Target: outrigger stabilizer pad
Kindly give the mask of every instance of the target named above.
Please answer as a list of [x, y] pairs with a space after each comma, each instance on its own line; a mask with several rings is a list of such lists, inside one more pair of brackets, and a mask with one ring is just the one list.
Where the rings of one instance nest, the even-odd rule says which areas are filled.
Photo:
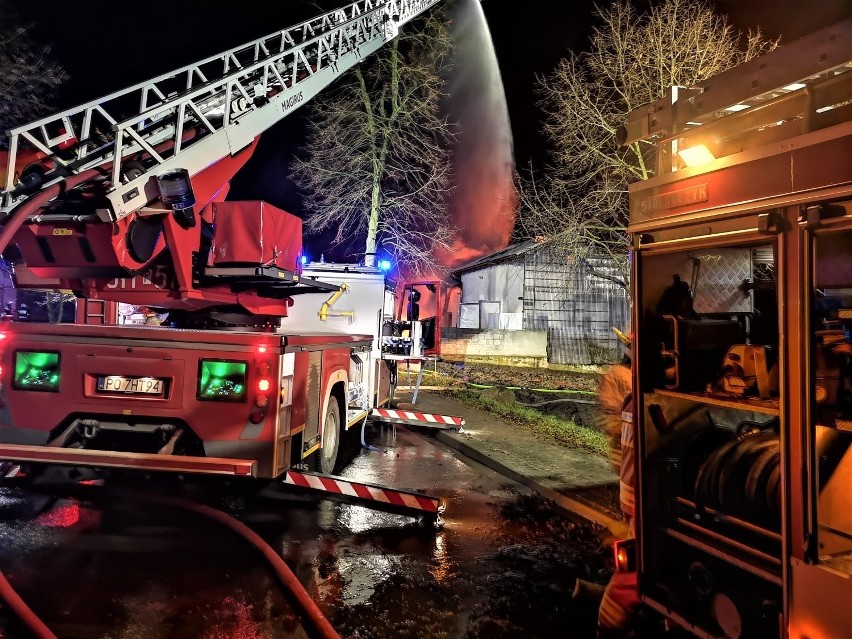
[[405, 410], [377, 408], [370, 413], [370, 420], [378, 421], [444, 430], [453, 430], [462, 432], [465, 421], [462, 417], [431, 414]]
[[321, 492], [325, 498], [418, 518], [426, 518], [440, 522], [446, 507], [441, 498], [413, 491], [394, 489], [379, 485], [356, 482], [340, 477], [288, 470], [283, 480], [284, 484], [300, 489]]

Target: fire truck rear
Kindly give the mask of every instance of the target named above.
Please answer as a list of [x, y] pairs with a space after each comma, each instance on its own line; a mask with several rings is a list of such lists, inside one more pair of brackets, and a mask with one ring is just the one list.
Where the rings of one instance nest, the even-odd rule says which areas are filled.
[[371, 340], [345, 335], [335, 337], [112, 326], [14, 324], [3, 335], [2, 427], [3, 456], [21, 461], [39, 461], [102, 467], [135, 467], [144, 469], [274, 477], [320, 448], [320, 415], [324, 415], [325, 445], [320, 462], [326, 472], [332, 472], [348, 404], [346, 396], [352, 350], [369, 350]]
[[[349, 265], [345, 273], [323, 272], [338, 283], [325, 285], [352, 293], [357, 309], [350, 302], [344, 315], [329, 306], [329, 292], [305, 293], [300, 302], [303, 312], [286, 318], [278, 330], [195, 330], [140, 326], [8, 324], [0, 339], [2, 376], [0, 419], [1, 456], [19, 461], [50, 462], [102, 467], [137, 467], [142, 469], [276, 477], [292, 465], [307, 461], [317, 470], [331, 474], [337, 463], [345, 430], [365, 419], [370, 408], [388, 402], [392, 392], [392, 367], [380, 357], [378, 338], [385, 296], [384, 275], [377, 270]], [[314, 272], [306, 268], [304, 276], [309, 280]]]
[[637, 536], [640, 595], [646, 604], [697, 637], [829, 639], [852, 636], [852, 218], [852, 22], [847, 20], [689, 88], [673, 88], [667, 98], [632, 112], [618, 139], [622, 144], [653, 145], [658, 159], [656, 176], [630, 187], [630, 216], [637, 436], [639, 478]]

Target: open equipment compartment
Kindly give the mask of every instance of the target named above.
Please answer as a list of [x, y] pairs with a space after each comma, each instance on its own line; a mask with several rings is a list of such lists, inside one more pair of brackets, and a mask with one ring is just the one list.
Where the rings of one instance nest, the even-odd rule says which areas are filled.
[[[638, 473], [636, 525], [640, 598], [650, 607], [699, 638], [831, 639], [852, 636], [852, 353], [852, 53], [852, 18], [690, 87], [673, 87], [665, 98], [632, 111], [617, 138], [620, 145], [633, 145], [655, 169], [651, 177], [630, 185], [631, 288]], [[701, 148], [701, 162], [686, 152]]]

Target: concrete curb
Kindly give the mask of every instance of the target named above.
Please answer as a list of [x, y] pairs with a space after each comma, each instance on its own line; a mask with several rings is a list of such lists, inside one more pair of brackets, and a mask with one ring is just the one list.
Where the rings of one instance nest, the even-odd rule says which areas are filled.
[[543, 497], [551, 500], [563, 509], [607, 528], [615, 537], [627, 537], [628, 529], [625, 522], [615, 519], [587, 504], [576, 500], [516, 471], [479, 450], [462, 441], [456, 436], [445, 431], [434, 431], [433, 436], [441, 442], [473, 460], [535, 491]]

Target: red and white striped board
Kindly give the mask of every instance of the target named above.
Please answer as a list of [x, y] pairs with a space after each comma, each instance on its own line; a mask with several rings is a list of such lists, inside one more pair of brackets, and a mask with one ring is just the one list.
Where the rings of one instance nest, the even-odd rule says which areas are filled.
[[370, 414], [370, 418], [375, 421], [383, 421], [393, 423], [406, 424], [421, 427], [427, 427], [448, 430], [456, 430], [461, 431], [466, 421], [461, 417], [431, 414], [405, 410], [394, 409], [376, 408]]
[[329, 497], [355, 504], [415, 516], [425, 516], [439, 517], [444, 511], [444, 505], [440, 498], [411, 491], [399, 490], [372, 484], [360, 483], [337, 477], [288, 470], [283, 481], [288, 485], [325, 493]]

